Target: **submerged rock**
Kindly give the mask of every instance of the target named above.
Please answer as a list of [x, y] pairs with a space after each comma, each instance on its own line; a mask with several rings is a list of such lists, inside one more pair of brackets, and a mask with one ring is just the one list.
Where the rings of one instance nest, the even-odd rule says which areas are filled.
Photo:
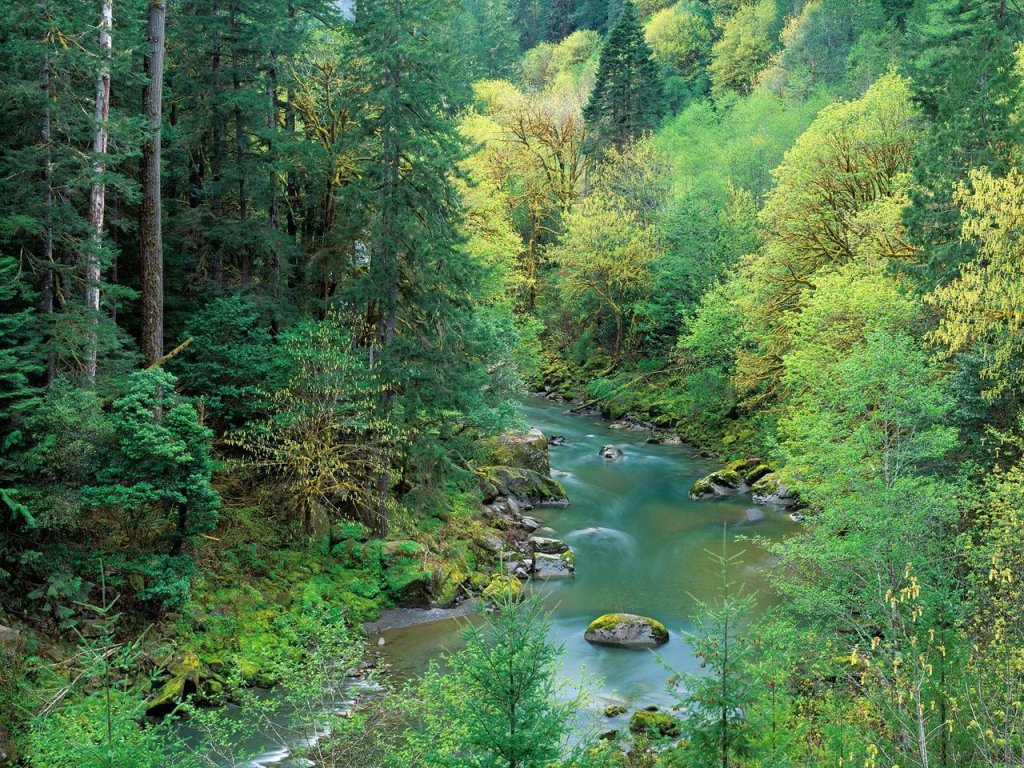
[[622, 450], [616, 446], [611, 444], [603, 446], [598, 453], [602, 458], [609, 461], [613, 461], [621, 458], [624, 454]]
[[575, 557], [572, 549], [557, 555], [538, 552], [533, 556], [532, 573], [533, 578], [564, 578], [573, 576], [575, 571]]
[[584, 639], [595, 644], [627, 648], [652, 648], [665, 644], [669, 639], [669, 633], [663, 624], [654, 619], [636, 615], [619, 613], [603, 615], [591, 622], [584, 635]]
[[556, 435], [548, 438], [547, 442], [549, 446], [554, 447], [563, 446], [566, 442], [566, 438], [560, 435]]

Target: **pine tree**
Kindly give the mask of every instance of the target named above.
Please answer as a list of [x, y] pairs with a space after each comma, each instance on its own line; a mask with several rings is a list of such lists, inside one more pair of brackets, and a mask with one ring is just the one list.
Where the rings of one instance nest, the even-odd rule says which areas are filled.
[[577, 28], [574, 20], [575, 14], [575, 0], [546, 0], [547, 5], [544, 14], [544, 37], [547, 42], [558, 43], [573, 32]]
[[465, 27], [463, 38], [468, 48], [466, 52], [472, 80], [502, 79], [511, 77], [518, 62], [518, 38], [508, 0], [464, 0], [464, 7], [461, 16]]
[[660, 70], [646, 41], [633, 0], [626, 1], [602, 51], [594, 90], [585, 113], [591, 131], [596, 135], [598, 144], [621, 147], [655, 128], [664, 110], [664, 98]]

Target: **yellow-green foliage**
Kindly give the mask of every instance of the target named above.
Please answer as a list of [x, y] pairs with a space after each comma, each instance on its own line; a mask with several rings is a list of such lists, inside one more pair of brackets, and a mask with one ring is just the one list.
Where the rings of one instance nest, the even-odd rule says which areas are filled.
[[968, 183], [960, 183], [956, 196], [963, 210], [963, 237], [978, 242], [980, 255], [976, 260], [965, 265], [957, 278], [947, 285], [938, 287], [927, 300], [942, 312], [942, 320], [930, 337], [945, 348], [948, 356], [970, 350], [980, 355], [985, 363], [980, 374], [987, 384], [985, 395], [992, 400], [1004, 394], [1019, 394], [1024, 383], [1024, 367], [1020, 362], [1024, 349], [1024, 241], [1020, 235], [1024, 225], [1024, 174], [1014, 167], [1004, 178], [994, 177], [986, 168], [973, 172]]
[[767, 64], [774, 45], [771, 31], [775, 21], [776, 7], [772, 0], [761, 0], [753, 3], [741, 5], [734, 15], [726, 22], [721, 38], [714, 45], [712, 62], [710, 68], [712, 83], [712, 93], [719, 97], [729, 91], [735, 91], [741, 94], [749, 94], [756, 83], [760, 71]]
[[683, 76], [692, 75], [696, 69], [710, 52], [712, 40], [710, 28], [705, 18], [682, 3], [677, 3], [672, 6], [658, 11], [650, 18], [645, 26], [645, 36], [658, 62], [670, 67]]
[[482, 596], [487, 600], [499, 603], [506, 600], [519, 600], [522, 598], [523, 590], [522, 582], [516, 577], [506, 574], [494, 574], [490, 582], [483, 591]]

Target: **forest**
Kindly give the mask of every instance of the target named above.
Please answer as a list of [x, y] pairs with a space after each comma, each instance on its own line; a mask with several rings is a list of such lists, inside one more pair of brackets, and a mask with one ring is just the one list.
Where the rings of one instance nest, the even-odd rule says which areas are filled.
[[0, 729], [3, 768], [655, 768], [1010, 768], [1024, 764], [1024, 5], [1007, 0], [0, 0]]

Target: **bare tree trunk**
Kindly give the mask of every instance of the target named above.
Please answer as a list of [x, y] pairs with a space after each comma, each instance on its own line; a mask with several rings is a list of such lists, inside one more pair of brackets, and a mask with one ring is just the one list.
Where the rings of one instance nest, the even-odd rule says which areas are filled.
[[144, 91], [144, 107], [151, 133], [149, 140], [143, 146], [141, 179], [143, 196], [140, 226], [141, 298], [142, 319], [141, 346], [145, 361], [150, 364], [163, 356], [163, 268], [161, 194], [162, 107], [166, 11], [165, 0], [149, 0], [147, 36], [150, 48], [144, 64], [148, 81]]
[[94, 112], [95, 130], [92, 149], [93, 153], [93, 171], [95, 176], [90, 195], [90, 223], [92, 231], [92, 241], [86, 252], [86, 304], [90, 324], [85, 353], [85, 371], [90, 384], [94, 384], [97, 370], [98, 330], [100, 303], [101, 264], [104, 229], [105, 205], [105, 186], [103, 178], [106, 168], [110, 98], [110, 68], [109, 63], [112, 46], [113, 0], [103, 0], [99, 30], [99, 42], [101, 61], [97, 78]]

